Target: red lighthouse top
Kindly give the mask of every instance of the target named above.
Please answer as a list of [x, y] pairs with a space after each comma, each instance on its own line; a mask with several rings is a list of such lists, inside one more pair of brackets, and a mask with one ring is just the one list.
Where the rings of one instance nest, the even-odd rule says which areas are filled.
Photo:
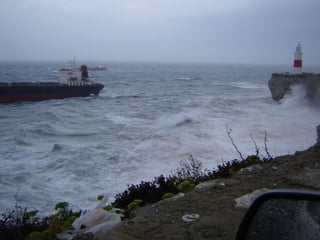
[[294, 56], [294, 65], [293, 63], [294, 68], [294, 72], [297, 73], [302, 73], [302, 55], [301, 46], [299, 42], [296, 47], [296, 50]]
[[294, 67], [297, 68], [301, 68], [302, 66], [302, 60], [294, 60]]

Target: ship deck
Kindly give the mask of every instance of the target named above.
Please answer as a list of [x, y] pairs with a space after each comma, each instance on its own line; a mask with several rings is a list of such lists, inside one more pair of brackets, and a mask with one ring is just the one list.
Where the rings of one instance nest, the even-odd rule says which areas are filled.
[[21, 87], [24, 86], [28, 86], [32, 87], [39, 86], [56, 86], [63, 85], [57, 82], [0, 82], [0, 87], [17, 86]]

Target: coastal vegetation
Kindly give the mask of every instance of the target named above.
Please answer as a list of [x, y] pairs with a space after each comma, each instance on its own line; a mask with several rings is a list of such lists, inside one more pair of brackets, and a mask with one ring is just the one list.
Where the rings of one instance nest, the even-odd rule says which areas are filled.
[[81, 211], [79, 212], [73, 212], [72, 209], [69, 209], [69, 203], [65, 202], [59, 202], [55, 207], [56, 213], [42, 219], [36, 217], [38, 211], [28, 211], [28, 209], [23, 207], [16, 204], [15, 209], [6, 213], [1, 214], [0, 223], [0, 240], [22, 240], [24, 239], [29, 240], [49, 240], [56, 239], [57, 234], [62, 232], [71, 228], [73, 221], [81, 215]]
[[[211, 170], [207, 169], [202, 169], [202, 164], [191, 155], [189, 155], [187, 160], [183, 160], [174, 172], [167, 176], [161, 175], [150, 181], [142, 181], [140, 184], [128, 186], [127, 190], [115, 196], [115, 201], [108, 206], [103, 207], [104, 210], [109, 211], [114, 209], [118, 209], [116, 212], [122, 215], [122, 219], [133, 217], [134, 211], [141, 207], [157, 202], [161, 200], [171, 198], [180, 193], [186, 193], [193, 190], [196, 185], [202, 182], [222, 178], [230, 178], [239, 170], [254, 164], [263, 163], [267, 162], [273, 159], [269, 153], [267, 147], [267, 138], [265, 132], [265, 150], [268, 157], [261, 157], [260, 151], [253, 138], [255, 149], [255, 154], [244, 158], [234, 142], [231, 135], [232, 130], [227, 128], [227, 132], [232, 144], [241, 158], [223, 162], [215, 168]], [[1, 214], [0, 223], [1, 240], [8, 239], [21, 240], [19, 239], [34, 240], [48, 240], [55, 239], [58, 234], [71, 228], [74, 220], [80, 216], [82, 212], [74, 212], [69, 208], [69, 204], [65, 202], [60, 202], [55, 207], [56, 213], [43, 219], [37, 217], [37, 211], [30, 211], [26, 208], [16, 205], [15, 210]], [[104, 196], [99, 194], [96, 200], [102, 200]]]
[[163, 199], [171, 197], [179, 193], [186, 193], [193, 190], [196, 185], [203, 182], [220, 178], [229, 178], [241, 169], [257, 163], [263, 163], [272, 160], [272, 158], [265, 158], [261, 159], [258, 155], [251, 155], [242, 160], [235, 159], [230, 161], [223, 162], [222, 164], [218, 165], [216, 169], [210, 170], [207, 169], [201, 170], [201, 163], [196, 161], [190, 154], [188, 161], [182, 161], [180, 168], [177, 169], [176, 173], [166, 177], [162, 175], [156, 178], [152, 181], [144, 182], [143, 180], [140, 184], [128, 186], [127, 190], [122, 193], [116, 195], [115, 200], [108, 209], [116, 208], [123, 209], [122, 213], [124, 218], [129, 218], [133, 216], [132, 211], [137, 209], [138, 205], [140, 207], [157, 202]]
[[[191, 155], [189, 155], [187, 160], [181, 161], [179, 166], [176, 171], [167, 177], [162, 175], [156, 178], [152, 181], [142, 181], [140, 184], [128, 186], [127, 190], [116, 195], [115, 200], [108, 208], [109, 209], [115, 208], [124, 209], [121, 213], [123, 214], [123, 218], [133, 217], [131, 203], [135, 206], [134, 210], [138, 207], [140, 207], [157, 202], [163, 199], [171, 197], [179, 193], [185, 193], [193, 190], [196, 185], [203, 182], [220, 178], [231, 178], [235, 173], [241, 169], [249, 166], [255, 164], [267, 162], [273, 159], [272, 155], [269, 153], [267, 145], [267, 132], [265, 132], [264, 141], [264, 150], [266, 154], [265, 156], [261, 154], [261, 152], [252, 135], [251, 136], [255, 149], [255, 155], [249, 155], [245, 159], [236, 144], [232, 136], [232, 130], [226, 124], [226, 131], [231, 143], [240, 157], [241, 158], [223, 162], [215, 168], [211, 170], [206, 169], [202, 170], [202, 164]], [[138, 200], [139, 200], [139, 204], [134, 204]]]

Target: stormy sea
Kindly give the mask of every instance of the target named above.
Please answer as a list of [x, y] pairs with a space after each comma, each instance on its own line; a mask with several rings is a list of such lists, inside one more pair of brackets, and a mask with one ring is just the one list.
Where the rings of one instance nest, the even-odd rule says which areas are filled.
[[[257, 145], [262, 156], [266, 156], [266, 144], [270, 154], [276, 156], [293, 153], [307, 148], [316, 142], [316, 126], [320, 124], [320, 108], [305, 98], [304, 88], [295, 88], [291, 95], [278, 102], [273, 101], [267, 85], [272, 73], [291, 71], [291, 66], [253, 65], [240, 64], [144, 63], [109, 63], [77, 62], [90, 66], [103, 65], [107, 67], [107, 71], [93, 71], [88, 73], [96, 81], [105, 85], [99, 96], [35, 102], [20, 102], [0, 105], [0, 213], [13, 209], [17, 203], [30, 209], [36, 209], [45, 214], [53, 212], [55, 204], [62, 201], [69, 202], [73, 209], [90, 210], [98, 204], [97, 195], [107, 195], [111, 202], [115, 195], [126, 189], [128, 185], [149, 181], [162, 174], [166, 176], [174, 172], [182, 160], [186, 160], [190, 154], [201, 163], [203, 168], [212, 169], [223, 162], [239, 157], [227, 133], [227, 128], [243, 156], [255, 154]], [[58, 69], [67, 65], [62, 62], [21, 62], [9, 63], [1, 62], [0, 67], [0, 82], [49, 81], [58, 81]], [[320, 68], [310, 67], [303, 70], [309, 72], [316, 72]]]

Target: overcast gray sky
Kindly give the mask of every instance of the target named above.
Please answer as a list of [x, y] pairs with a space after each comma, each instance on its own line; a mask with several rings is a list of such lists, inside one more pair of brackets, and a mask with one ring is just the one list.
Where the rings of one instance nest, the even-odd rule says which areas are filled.
[[304, 64], [320, 65], [320, 0], [1, 0], [0, 15], [0, 61], [15, 60], [52, 60], [67, 61], [75, 56], [82, 60], [111, 61], [165, 61], [253, 63], [287, 64], [292, 62], [293, 54], [297, 43], [301, 42], [304, 55]]

